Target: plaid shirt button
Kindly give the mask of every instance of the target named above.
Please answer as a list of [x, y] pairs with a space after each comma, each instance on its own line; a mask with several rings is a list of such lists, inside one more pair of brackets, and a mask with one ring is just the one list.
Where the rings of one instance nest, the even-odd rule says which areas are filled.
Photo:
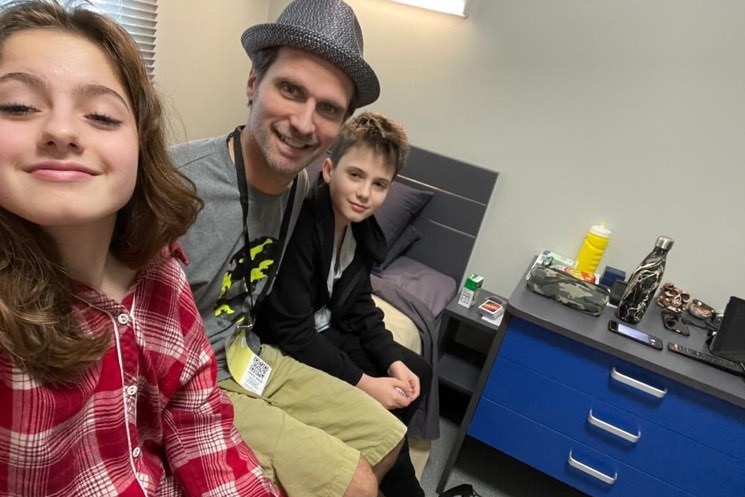
[[132, 456], [136, 458], [137, 457], [139, 457], [141, 453], [141, 449], [138, 447], [136, 447], [132, 452]]
[[117, 320], [120, 324], [124, 325], [128, 324], [129, 320], [129, 316], [125, 313], [124, 313], [117, 315]]
[[126, 390], [127, 395], [132, 396], [134, 396], [137, 392], [138, 389], [136, 385], [131, 385], [127, 387]]

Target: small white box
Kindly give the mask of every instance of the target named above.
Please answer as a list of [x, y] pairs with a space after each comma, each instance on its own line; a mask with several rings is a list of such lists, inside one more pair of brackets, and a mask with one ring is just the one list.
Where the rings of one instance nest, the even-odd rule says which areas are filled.
[[479, 291], [482, 286], [484, 280], [483, 276], [473, 274], [467, 278], [461, 291], [458, 304], [469, 309], [475, 302]]

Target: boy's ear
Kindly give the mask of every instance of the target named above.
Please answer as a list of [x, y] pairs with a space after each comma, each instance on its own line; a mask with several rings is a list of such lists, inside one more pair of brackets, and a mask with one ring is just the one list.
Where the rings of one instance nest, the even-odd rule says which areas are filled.
[[328, 158], [325, 158], [322, 164], [322, 170], [324, 181], [329, 184], [331, 178], [331, 174], [333, 169], [333, 164], [330, 158], [326, 157]]

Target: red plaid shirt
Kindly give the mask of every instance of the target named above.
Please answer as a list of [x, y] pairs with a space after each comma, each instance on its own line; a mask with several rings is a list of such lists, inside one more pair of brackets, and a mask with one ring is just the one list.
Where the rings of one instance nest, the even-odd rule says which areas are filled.
[[264, 475], [252, 451], [242, 441], [233, 425], [233, 409], [216, 384], [216, 362], [184, 275], [176, 259], [170, 257], [141, 271], [121, 304], [84, 285], [77, 285], [74, 309], [84, 330], [91, 334], [112, 329], [113, 343], [100, 362], [89, 369], [73, 386], [49, 389], [12, 365], [7, 354], [0, 351], [0, 495], [33, 497], [170, 496], [271, 496], [279, 494]]

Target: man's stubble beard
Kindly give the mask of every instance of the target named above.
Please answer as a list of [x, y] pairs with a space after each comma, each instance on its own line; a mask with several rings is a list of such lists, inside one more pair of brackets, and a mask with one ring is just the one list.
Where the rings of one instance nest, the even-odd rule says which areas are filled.
[[252, 135], [252, 139], [256, 144], [261, 152], [267, 169], [271, 172], [284, 179], [291, 180], [322, 154], [324, 149], [320, 148], [307, 156], [297, 161], [291, 162], [284, 158], [276, 147], [281, 140], [280, 139], [273, 128], [265, 129], [259, 128], [258, 132]]

